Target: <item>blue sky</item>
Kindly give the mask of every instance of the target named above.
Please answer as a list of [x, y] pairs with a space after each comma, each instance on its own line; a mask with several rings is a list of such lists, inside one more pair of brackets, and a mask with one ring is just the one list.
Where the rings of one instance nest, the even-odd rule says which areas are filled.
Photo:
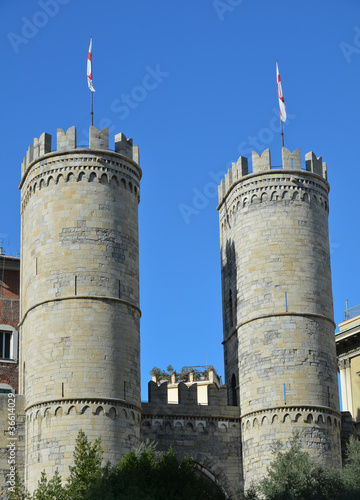
[[330, 186], [330, 239], [335, 318], [337, 324], [342, 321], [346, 298], [352, 307], [360, 302], [360, 267], [358, 261], [359, 232], [358, 211], [359, 159], [356, 148], [359, 141], [360, 25], [360, 2], [356, 0], [305, 0], [301, 2], [289, 0], [172, 0], [95, 1], [91, 0], [2, 0], [0, 6], [0, 42], [2, 61], [2, 75], [0, 81], [2, 120], [0, 158], [3, 210], [0, 233], [6, 253], [15, 255], [20, 253], [19, 183], [21, 162], [30, 143], [44, 131], [52, 134], [54, 148], [57, 128], [78, 127], [78, 145], [87, 145], [87, 131], [90, 124], [90, 95], [86, 81], [86, 61], [89, 39], [93, 36], [94, 125], [100, 128], [109, 126], [111, 136], [121, 131], [139, 145], [143, 175], [139, 212], [140, 230], [142, 375], [143, 399], [147, 398], [146, 385], [151, 367], [172, 365], [178, 370], [184, 365], [212, 363], [223, 375], [221, 291], [217, 202], [215, 185], [239, 154], [251, 157], [251, 149], [260, 152], [270, 146], [273, 165], [280, 164], [281, 140], [278, 131], [278, 108], [274, 62], [278, 59], [288, 117], [285, 127], [285, 145], [292, 151], [300, 146], [303, 158], [310, 149], [327, 161]]

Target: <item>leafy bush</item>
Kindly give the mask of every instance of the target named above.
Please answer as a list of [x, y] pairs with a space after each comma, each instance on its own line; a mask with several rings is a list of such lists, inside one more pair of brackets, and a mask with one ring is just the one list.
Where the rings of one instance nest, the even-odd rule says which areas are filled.
[[274, 458], [268, 469], [268, 475], [257, 484], [253, 484], [245, 494], [245, 500], [254, 500], [258, 499], [271, 500], [349, 500], [355, 500], [360, 498], [360, 442], [354, 438], [349, 439], [347, 462], [342, 470], [321, 466], [306, 452], [302, 450], [299, 435], [295, 434], [290, 442], [290, 447], [287, 451], [283, 451], [279, 443], [273, 450]]

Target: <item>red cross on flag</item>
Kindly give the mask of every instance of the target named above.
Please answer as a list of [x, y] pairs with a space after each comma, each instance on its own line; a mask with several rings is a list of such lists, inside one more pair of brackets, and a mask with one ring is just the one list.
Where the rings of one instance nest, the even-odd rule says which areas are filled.
[[91, 92], [95, 92], [92, 81], [92, 38], [91, 36], [89, 49], [88, 53], [87, 66], [87, 76], [88, 86], [91, 91]]
[[280, 115], [280, 119], [284, 122], [286, 121], [286, 112], [285, 108], [284, 99], [282, 91], [282, 87], [279, 72], [278, 66], [278, 62], [276, 60], [276, 66], [277, 86], [279, 102]]

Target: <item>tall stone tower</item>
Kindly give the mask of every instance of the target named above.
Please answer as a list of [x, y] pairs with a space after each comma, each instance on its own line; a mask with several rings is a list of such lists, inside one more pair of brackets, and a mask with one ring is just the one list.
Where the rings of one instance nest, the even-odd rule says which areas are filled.
[[282, 167], [271, 168], [270, 151], [252, 155], [253, 169], [249, 174], [247, 159], [242, 157], [229, 170], [219, 188], [219, 202], [224, 333], [225, 376], [230, 404], [240, 404], [243, 465], [245, 484], [265, 473], [271, 459], [271, 446], [277, 439], [287, 443], [295, 430], [299, 432], [305, 448], [325, 465], [340, 465], [340, 421], [334, 329], [328, 227], [328, 198], [329, 188], [325, 164], [311, 152], [305, 156], [306, 171], [301, 169], [300, 149], [292, 152], [282, 148]]
[[34, 489], [43, 469], [52, 476], [56, 468], [66, 478], [78, 430], [83, 429], [91, 441], [101, 436], [105, 460], [116, 461], [140, 439], [140, 379], [138, 217], [141, 173], [138, 148], [122, 134], [115, 136], [115, 153], [108, 150], [108, 129], [99, 130], [90, 126], [89, 148], [77, 148], [75, 126], [66, 131], [57, 129], [57, 150], [51, 153], [51, 136], [44, 133], [30, 147], [22, 165], [21, 194], [21, 359], [20, 390], [26, 397], [26, 460], [25, 482], [30, 491]]

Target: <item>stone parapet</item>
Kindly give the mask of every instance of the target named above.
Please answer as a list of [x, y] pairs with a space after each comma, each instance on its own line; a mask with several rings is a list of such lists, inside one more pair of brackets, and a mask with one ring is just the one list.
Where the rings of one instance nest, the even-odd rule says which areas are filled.
[[[69, 152], [77, 149], [77, 132], [75, 126], [71, 126], [66, 132], [62, 128], [57, 129], [57, 145], [56, 150], [52, 152], [51, 146], [52, 142], [52, 138], [50, 134], [44, 133], [38, 138], [34, 138], [33, 144], [30, 145], [22, 163], [21, 170], [22, 179], [26, 174], [32, 163], [37, 161], [41, 158], [50, 154]], [[125, 135], [121, 133], [115, 136], [115, 152], [118, 154], [139, 165], [139, 148], [136, 144], [134, 147], [132, 139], [127, 139]], [[109, 146], [109, 129], [105, 128], [100, 131], [95, 126], [90, 126], [89, 133], [89, 150], [96, 150], [108, 152]]]
[[179, 459], [183, 459], [187, 454], [194, 459], [202, 473], [223, 488], [229, 499], [236, 499], [243, 486], [239, 408], [227, 405], [227, 388], [223, 387], [208, 386], [208, 405], [197, 405], [197, 394], [196, 383], [189, 387], [182, 383], [179, 384], [179, 404], [167, 404], [167, 382], [158, 386], [153, 382], [149, 382], [149, 403], [142, 403], [142, 413], [141, 436], [143, 440], [147, 438], [157, 442], [159, 451], [167, 451], [171, 445]]
[[[282, 167], [272, 167], [271, 163], [270, 150], [266, 150], [260, 155], [255, 152], [252, 153], [252, 172], [250, 173], [248, 167], [248, 159], [240, 156], [236, 163], [233, 163], [219, 186], [219, 207], [220, 207], [234, 186], [239, 183], [249, 179], [250, 194], [256, 195], [256, 199], [251, 197], [246, 201], [249, 203], [256, 201], [261, 201], [262, 195], [266, 193], [272, 199], [278, 199], [279, 194], [270, 188], [275, 186], [268, 185], [261, 186], [258, 181], [254, 181], [253, 177], [266, 173], [279, 174], [283, 172], [290, 176], [289, 181], [294, 184], [290, 184], [289, 189], [301, 195], [307, 193], [306, 187], [311, 187], [316, 184], [316, 177], [321, 177], [325, 183], [326, 188], [325, 193], [327, 194], [329, 187], [327, 180], [327, 167], [325, 162], [323, 162], [321, 157], [317, 158], [313, 152], [310, 152], [305, 155], [305, 169], [301, 170], [301, 164], [300, 149], [295, 150], [292, 154], [287, 148], [282, 148]], [[315, 176], [313, 181], [304, 182], [304, 176], [300, 175], [305, 172], [309, 174], [314, 174]], [[319, 185], [324, 187], [324, 182]], [[302, 200], [302, 195], [298, 197]]]
[[198, 392], [196, 382], [189, 386], [182, 382], [178, 384], [178, 403], [172, 404], [168, 404], [168, 383], [163, 383], [158, 385], [151, 380], [148, 385], [148, 391], [149, 403], [143, 403], [143, 409], [147, 408], [151, 409], [161, 407], [162, 411], [170, 414], [182, 412], [184, 414], [188, 413], [193, 414], [195, 410], [199, 414], [212, 416], [225, 414], [232, 418], [239, 417], [239, 412], [237, 406], [228, 406], [227, 395], [227, 390], [226, 386], [217, 387], [214, 385], [207, 385], [207, 404], [198, 404]]

